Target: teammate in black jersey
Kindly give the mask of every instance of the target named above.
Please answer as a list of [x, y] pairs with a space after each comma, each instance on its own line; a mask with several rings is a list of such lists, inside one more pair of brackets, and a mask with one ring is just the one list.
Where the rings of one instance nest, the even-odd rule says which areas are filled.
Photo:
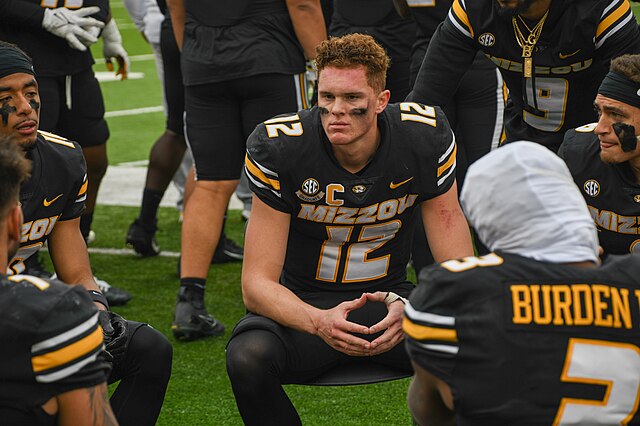
[[561, 143], [565, 131], [593, 121], [595, 116], [590, 104], [612, 58], [625, 53], [640, 53], [640, 35], [628, 0], [455, 0], [447, 18], [436, 32], [431, 42], [411, 95], [413, 99], [436, 105], [446, 105], [479, 49], [497, 65], [509, 90], [509, 100], [505, 109], [506, 142], [518, 140], [529, 140], [543, 144], [556, 152]]
[[308, 107], [305, 73], [305, 58], [313, 59], [315, 46], [326, 37], [325, 29], [319, 0], [243, 0], [216, 2], [205, 2], [194, 0], [168, 0], [176, 40], [181, 50], [181, 60], [185, 94], [185, 125], [195, 164], [196, 183], [185, 207], [182, 231], [180, 285], [172, 326], [175, 338], [188, 340], [223, 334], [224, 326], [207, 312], [204, 301], [206, 279], [218, 240], [229, 200], [238, 183], [248, 136], [258, 123], [274, 115]]
[[587, 125], [568, 131], [558, 154], [565, 160], [588, 205], [591, 214], [597, 226], [599, 239], [605, 255], [611, 254], [640, 253], [640, 146], [637, 142], [637, 136], [640, 132], [640, 55], [624, 55], [612, 61], [610, 71], [601, 84], [594, 103], [599, 115], [598, 122]]
[[469, 221], [492, 252], [488, 255], [448, 261], [436, 266], [424, 269], [405, 309], [404, 329], [408, 336], [406, 344], [416, 373], [409, 389], [408, 404], [418, 424], [497, 425], [544, 425], [573, 424], [588, 425], [640, 424], [637, 414], [640, 376], [640, 255], [612, 256], [599, 266], [597, 233], [585, 203], [562, 160], [539, 144], [520, 141], [495, 150], [469, 167], [466, 186], [461, 190], [461, 203]]
[[[0, 12], [0, 39], [17, 45], [32, 57], [39, 81], [41, 96], [46, 107], [41, 110], [40, 128], [76, 141], [81, 145], [86, 159], [89, 184], [87, 194], [86, 208], [82, 215], [81, 224], [83, 235], [87, 240], [90, 230], [98, 188], [107, 168], [107, 158], [106, 143], [109, 136], [108, 126], [104, 118], [104, 104], [101, 90], [92, 70], [94, 62], [91, 52], [87, 47], [97, 41], [96, 35], [100, 34], [103, 40], [103, 51], [108, 68], [114, 56], [119, 64], [117, 74], [126, 79], [128, 58], [115, 22], [111, 17], [109, 0], [4, 0]], [[53, 21], [50, 25], [55, 28], [66, 28], [68, 21], [75, 22], [77, 13], [92, 10], [95, 21], [105, 28], [100, 32], [96, 26], [88, 30], [88, 36], [83, 33], [80, 42], [71, 43], [66, 36], [46, 27], [47, 18]], [[57, 20], [50, 17], [62, 16]], [[80, 23], [87, 27], [84, 21]]]
[[401, 344], [401, 301], [414, 287], [405, 277], [415, 217], [421, 215], [436, 258], [442, 260], [469, 255], [472, 251], [468, 226], [458, 204], [455, 177], [456, 143], [442, 110], [416, 103], [388, 104], [390, 94], [384, 87], [389, 60], [381, 46], [369, 35], [353, 34], [324, 41], [318, 49], [319, 91], [318, 106], [295, 114], [277, 116], [259, 125], [249, 138], [245, 167], [254, 194], [253, 209], [248, 223], [242, 279], [243, 299], [250, 313], [239, 322], [227, 347], [227, 369], [241, 416], [246, 424], [299, 424], [301, 419], [280, 385], [308, 380], [346, 362], [380, 363], [410, 372], [407, 355]]
[[[113, 425], [117, 424], [108, 401], [106, 382], [109, 366], [99, 355], [103, 348], [103, 335], [98, 322], [98, 311], [87, 294], [78, 287], [25, 275], [6, 277], [4, 273], [0, 273], [0, 381], [0, 418], [3, 425]], [[22, 215], [18, 198], [20, 184], [28, 177], [30, 166], [22, 151], [13, 141], [1, 135], [0, 140], [0, 271], [6, 271], [8, 261], [18, 249], [21, 237]]]
[[[110, 20], [109, 0], [3, 0], [0, 6], [0, 39], [17, 45], [32, 57], [38, 78], [40, 96], [45, 107], [41, 109], [39, 125], [40, 129], [59, 134], [80, 144], [87, 164], [88, 183], [85, 206], [81, 216], [80, 227], [86, 241], [89, 235], [99, 186], [108, 166], [106, 144], [109, 135], [108, 125], [104, 119], [104, 104], [100, 87], [92, 69], [93, 57], [87, 46], [97, 41], [98, 25], [102, 27], [103, 51], [109, 65], [112, 52], [119, 52], [117, 58], [119, 63], [124, 64], [126, 57], [115, 22]], [[97, 280], [98, 284], [112, 305], [122, 305], [131, 299], [131, 295], [121, 289], [113, 288], [103, 280]], [[35, 256], [29, 259], [27, 267], [35, 274], [43, 275], [42, 267]], [[67, 35], [87, 29], [78, 40], [71, 41]], [[127, 75], [123, 65], [117, 72], [122, 75]], [[86, 16], [79, 21], [79, 13]], [[87, 27], [89, 21], [93, 27]], [[92, 13], [93, 18], [86, 15]]]
[[155, 423], [160, 410], [171, 371], [172, 347], [165, 337], [147, 324], [124, 320], [114, 313], [107, 311], [108, 304], [104, 296], [99, 292], [92, 273], [86, 245], [79, 228], [79, 216], [82, 211], [87, 188], [85, 167], [80, 146], [66, 139], [46, 132], [38, 132], [40, 100], [31, 60], [16, 46], [0, 41], [0, 135], [8, 137], [23, 149], [32, 166], [31, 177], [20, 187], [20, 198], [25, 216], [19, 250], [9, 262], [9, 273], [19, 274], [24, 270], [23, 261], [36, 253], [46, 241], [58, 277], [65, 282], [84, 287], [92, 296], [101, 312], [100, 316], [105, 335], [107, 351], [112, 355], [113, 369], [109, 377], [109, 383], [120, 381], [110, 400], [120, 424], [140, 425]]

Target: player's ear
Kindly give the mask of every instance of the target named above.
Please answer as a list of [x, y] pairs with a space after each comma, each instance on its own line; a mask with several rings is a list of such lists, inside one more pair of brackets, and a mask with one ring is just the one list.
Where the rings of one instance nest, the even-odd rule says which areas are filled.
[[390, 92], [388, 89], [384, 89], [386, 90], [381, 91], [378, 96], [377, 98], [376, 113], [381, 113], [386, 107], [390, 99]]

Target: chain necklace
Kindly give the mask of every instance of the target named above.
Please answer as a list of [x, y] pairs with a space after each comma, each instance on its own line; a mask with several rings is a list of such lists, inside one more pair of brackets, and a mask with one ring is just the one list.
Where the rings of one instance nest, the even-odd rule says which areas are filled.
[[527, 37], [522, 33], [518, 24], [516, 17], [512, 17], [512, 22], [516, 40], [519, 45], [522, 49], [523, 67], [523, 73], [525, 78], [529, 78], [532, 77], [533, 71], [532, 56], [534, 48], [540, 36], [549, 11], [547, 11], [535, 26], [531, 30], [519, 15], [518, 16], [524, 26], [529, 32]]

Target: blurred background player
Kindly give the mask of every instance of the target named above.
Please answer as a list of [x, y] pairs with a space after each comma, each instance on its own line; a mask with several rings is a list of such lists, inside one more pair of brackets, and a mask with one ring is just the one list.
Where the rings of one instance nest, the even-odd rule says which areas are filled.
[[328, 35], [337, 36], [353, 33], [369, 34], [384, 48], [391, 59], [391, 64], [388, 71], [386, 88], [390, 90], [391, 96], [390, 102], [394, 103], [403, 101], [411, 89], [410, 79], [411, 47], [415, 41], [416, 33], [415, 21], [410, 17], [404, 18], [398, 15], [392, 1], [386, 0], [334, 0], [332, 16]]
[[20, 186], [20, 197], [24, 218], [19, 249], [9, 262], [7, 273], [18, 275], [24, 272], [24, 260], [35, 255], [46, 242], [58, 277], [65, 282], [85, 289], [100, 310], [100, 322], [103, 328], [109, 359], [113, 366], [108, 379], [109, 383], [120, 382], [111, 396], [111, 404], [120, 425], [153, 425], [157, 420], [171, 372], [172, 347], [165, 337], [147, 324], [126, 320], [109, 310], [109, 303], [99, 290], [92, 273], [86, 244], [81, 234], [79, 224], [87, 189], [86, 172], [81, 149], [77, 143], [53, 134], [38, 131], [40, 103], [38, 88], [30, 58], [15, 45], [0, 41], [0, 136], [8, 137], [21, 148], [32, 167], [31, 177]]
[[640, 55], [624, 55], [612, 60], [610, 70], [600, 86], [594, 104], [599, 116], [598, 122], [583, 126], [567, 132], [559, 154], [566, 162], [588, 205], [591, 214], [597, 226], [599, 241], [605, 256], [611, 254], [640, 253], [640, 236], [638, 232], [640, 224], [640, 145], [638, 139], [640, 124]]
[[[172, 179], [181, 196], [178, 207], [182, 212], [185, 193], [185, 183], [193, 162], [192, 156], [186, 145], [183, 120], [184, 110], [184, 87], [182, 83], [182, 73], [180, 67], [180, 54], [174, 37], [170, 15], [164, 1], [148, 0], [126, 0], [125, 5], [136, 26], [150, 44], [154, 52], [158, 75], [163, 85], [163, 100], [166, 118], [166, 129], [151, 148], [144, 191], [139, 215], [129, 228], [125, 242], [132, 247], [136, 253], [144, 257], [157, 255], [161, 251], [155, 237], [157, 229], [157, 215], [161, 200]], [[212, 259], [212, 263], [218, 263], [242, 260], [243, 255], [242, 250], [235, 242], [227, 238], [223, 230], [218, 245]]]
[[[88, 240], [98, 189], [108, 164], [106, 147], [109, 131], [104, 116], [104, 105], [101, 91], [92, 69], [94, 62], [92, 55], [87, 47], [97, 41], [97, 37], [102, 26], [103, 50], [108, 66], [114, 58], [118, 63], [117, 74], [126, 79], [128, 68], [128, 58], [115, 22], [111, 19], [108, 0], [91, 0], [83, 2], [68, 2], [60, 0], [7, 0], [0, 3], [0, 39], [17, 45], [32, 57], [44, 106], [40, 115], [40, 128], [63, 136], [80, 143], [86, 161], [88, 182], [86, 197], [86, 207], [82, 214], [80, 224], [83, 237]], [[96, 280], [112, 305], [122, 305], [132, 297], [123, 290], [111, 287], [103, 280]], [[27, 265], [31, 273], [44, 276], [51, 275], [37, 262], [38, 256], [32, 256]], [[86, 14], [96, 18], [88, 22]], [[81, 34], [74, 39], [71, 34]], [[85, 33], [79, 32], [86, 27]], [[78, 22], [78, 16], [84, 17]]]
[[515, 142], [489, 154], [470, 166], [460, 199], [467, 218], [482, 240], [493, 252], [484, 256], [453, 260], [422, 270], [418, 285], [405, 308], [404, 330], [415, 373], [407, 398], [414, 419], [419, 425], [446, 424], [470, 425], [483, 424], [519, 425], [564, 424], [597, 425], [638, 424], [637, 405], [640, 387], [640, 339], [637, 330], [640, 325], [640, 255], [612, 256], [603, 265], [599, 265], [597, 232], [586, 205], [563, 161], [546, 148], [531, 142]]
[[640, 53], [640, 34], [628, 0], [483, 0], [469, 1], [455, 0], [446, 19], [438, 28], [431, 40], [409, 99], [433, 105], [446, 105], [455, 93], [461, 79], [480, 51], [497, 65], [509, 91], [509, 96], [505, 111], [505, 143], [517, 140], [528, 140], [543, 144], [556, 153], [566, 130], [594, 121], [595, 114], [590, 105], [613, 57], [626, 53]]
[[246, 148], [246, 139], [257, 124], [276, 114], [294, 111], [308, 106], [305, 76], [305, 59], [314, 59], [316, 45], [327, 36], [319, 0], [230, 0], [209, 3], [193, 0], [169, 0], [169, 4], [176, 41], [181, 49], [183, 79], [185, 86], [185, 117], [187, 140], [194, 155], [196, 180], [194, 189], [185, 206], [181, 250], [181, 279], [172, 328], [174, 335], [180, 339], [194, 339], [224, 333], [224, 327], [207, 312], [204, 303], [204, 289], [211, 259], [218, 242], [229, 200], [237, 185]]
[[[103, 334], [98, 321], [98, 311], [85, 291], [78, 287], [25, 275], [8, 277], [0, 272], [0, 383], [0, 417], [5, 425], [118, 425], [109, 404], [106, 382], [109, 366], [99, 355], [103, 349]], [[21, 148], [3, 135], [0, 139], [0, 271], [6, 271], [8, 261], [18, 249], [21, 237], [22, 216], [19, 200], [19, 185], [28, 178], [30, 165]], [[65, 357], [55, 356], [64, 352]]]

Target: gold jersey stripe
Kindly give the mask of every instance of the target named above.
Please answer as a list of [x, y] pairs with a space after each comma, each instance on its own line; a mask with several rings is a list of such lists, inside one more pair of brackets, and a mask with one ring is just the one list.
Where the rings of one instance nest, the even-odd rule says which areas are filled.
[[608, 29], [617, 21], [630, 10], [630, 5], [628, 1], [624, 0], [622, 4], [598, 25], [596, 32], [596, 38], [600, 36], [602, 33]]
[[245, 157], [245, 164], [248, 170], [255, 178], [259, 180], [266, 185], [267, 185], [278, 191], [280, 190], [280, 182], [277, 180], [268, 178], [259, 168], [255, 166], [249, 158], [247, 154]]
[[437, 172], [437, 176], [439, 177], [447, 170], [452, 166], [455, 161], [456, 157], [457, 149], [457, 145], [456, 145], [453, 150], [448, 159], [443, 165], [438, 168]]
[[474, 37], [474, 32], [466, 12], [462, 7], [459, 2], [459, 0], [455, 0], [452, 6], [452, 9], [456, 17], [466, 25], [468, 29], [471, 34], [472, 38]]
[[403, 329], [410, 337], [416, 340], [437, 340], [451, 342], [457, 342], [457, 332], [453, 329], [446, 329], [424, 326], [413, 323], [406, 316], [403, 320]]
[[55, 351], [32, 357], [32, 367], [34, 372], [39, 372], [62, 366], [86, 355], [102, 345], [103, 341], [103, 333], [101, 327], [96, 326], [95, 330], [90, 334], [80, 340]]
[[83, 195], [87, 192], [88, 184], [88, 179], [85, 179], [85, 181], [79, 190], [78, 194], [76, 195], [80, 196]]
[[66, 146], [70, 148], [75, 149], [75, 148], [74, 144], [67, 139], [52, 133], [44, 131], [39, 130], [39, 133], [49, 142], [55, 143], [57, 144]]

